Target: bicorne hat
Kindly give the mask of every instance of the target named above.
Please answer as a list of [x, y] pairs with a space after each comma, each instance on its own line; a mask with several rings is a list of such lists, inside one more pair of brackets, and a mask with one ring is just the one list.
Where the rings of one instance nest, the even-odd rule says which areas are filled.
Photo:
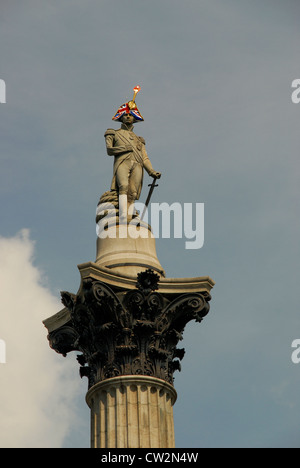
[[134, 118], [136, 122], [140, 121], [144, 121], [144, 119], [140, 113], [135, 102], [135, 100], [137, 93], [141, 90], [140, 86], [136, 86], [133, 90], [134, 91], [134, 95], [132, 100], [122, 105], [118, 110], [112, 119], [113, 120], [117, 121], [121, 121], [122, 117], [126, 114], [131, 114]]

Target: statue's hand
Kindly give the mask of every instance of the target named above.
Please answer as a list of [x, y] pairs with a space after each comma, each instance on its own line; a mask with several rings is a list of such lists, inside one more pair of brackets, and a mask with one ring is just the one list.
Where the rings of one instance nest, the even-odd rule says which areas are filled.
[[151, 177], [159, 179], [161, 178], [161, 173], [159, 172], [154, 171], [151, 173]]
[[125, 145], [125, 151], [128, 152], [132, 152], [133, 150], [133, 149], [132, 145]]

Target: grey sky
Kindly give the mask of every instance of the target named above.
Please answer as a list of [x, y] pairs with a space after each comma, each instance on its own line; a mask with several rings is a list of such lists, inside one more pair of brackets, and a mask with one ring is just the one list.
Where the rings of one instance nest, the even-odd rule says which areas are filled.
[[[144, 137], [153, 166], [164, 174], [152, 201], [205, 203], [205, 245], [198, 251], [184, 250], [185, 240], [157, 240], [158, 257], [169, 277], [211, 276], [217, 283], [212, 293], [211, 311], [201, 325], [192, 324], [186, 329], [183, 345], [186, 349], [181, 372], [176, 374], [175, 384], [179, 397], [174, 409], [177, 447], [299, 446], [299, 405], [298, 396], [300, 367], [291, 363], [291, 342], [300, 336], [298, 288], [299, 276], [299, 128], [300, 106], [291, 102], [291, 81], [300, 77], [299, 28], [300, 5], [298, 1], [177, 0], [131, 1], [130, 0], [2, 1], [0, 20], [1, 77], [7, 84], [7, 103], [1, 106], [0, 236], [12, 237], [23, 228], [28, 228], [35, 243], [35, 262], [48, 278], [48, 289], [59, 298], [59, 289], [76, 292], [80, 284], [76, 264], [95, 259], [96, 235], [94, 220], [98, 197], [109, 188], [112, 172], [112, 160], [106, 156], [103, 135], [108, 127], [119, 128], [111, 119], [120, 104], [132, 97], [132, 87], [139, 84], [142, 89], [137, 98], [138, 106], [146, 121], [135, 125], [135, 132]], [[82, 424], [71, 429], [61, 446], [88, 446], [89, 417], [84, 398], [87, 383], [77, 378], [81, 395], [73, 402]], [[64, 361], [77, 371], [74, 355]], [[145, 201], [148, 177], [140, 200]]]

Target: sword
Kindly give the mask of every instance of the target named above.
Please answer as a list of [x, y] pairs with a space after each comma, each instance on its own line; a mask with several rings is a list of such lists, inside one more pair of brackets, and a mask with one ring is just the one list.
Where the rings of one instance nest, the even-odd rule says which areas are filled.
[[142, 221], [148, 206], [150, 202], [151, 197], [154, 190], [154, 188], [158, 186], [156, 183], [157, 178], [155, 177], [153, 180], [152, 184], [147, 185], [150, 187], [150, 188], [145, 204], [141, 218], [140, 217], [141, 221]]

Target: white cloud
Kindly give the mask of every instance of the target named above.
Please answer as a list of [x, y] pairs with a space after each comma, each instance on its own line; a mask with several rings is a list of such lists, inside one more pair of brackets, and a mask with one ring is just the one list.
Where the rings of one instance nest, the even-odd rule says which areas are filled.
[[1, 307], [0, 318], [0, 339], [4, 340], [6, 345], [6, 364], [0, 364], [0, 448], [61, 447], [71, 425], [75, 423], [76, 413], [72, 407], [78, 388], [78, 375], [67, 361], [50, 349], [47, 340], [47, 331], [41, 321], [56, 313], [61, 307], [60, 303], [43, 284], [41, 280], [42, 274], [33, 263], [34, 243], [30, 240], [28, 230], [23, 230], [15, 238], [0, 238], [0, 303]]

